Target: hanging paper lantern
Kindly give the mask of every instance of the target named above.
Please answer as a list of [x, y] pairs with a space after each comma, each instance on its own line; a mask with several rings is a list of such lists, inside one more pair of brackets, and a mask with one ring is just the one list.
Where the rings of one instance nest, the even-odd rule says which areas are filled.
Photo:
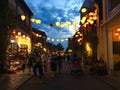
[[61, 24], [60, 27], [63, 28], [66, 26], [63, 24]]
[[68, 38], [64, 39], [67, 41], [68, 41]]
[[53, 41], [51, 42], [54, 42], [54, 38], [50, 39]]
[[61, 39], [57, 39], [58, 43], [60, 40]]
[[31, 18], [31, 22], [35, 22], [36, 20], [33, 18]]
[[50, 38], [47, 38], [47, 40], [50, 40]]
[[60, 26], [60, 22], [56, 22], [56, 26]]
[[51, 23], [48, 25], [52, 27], [54, 25]]
[[72, 25], [71, 24], [71, 22], [67, 21], [66, 24], [68, 26]]
[[61, 42], [64, 42], [64, 39], [61, 39]]
[[77, 25], [79, 23], [77, 22], [73, 22], [73, 25]]
[[41, 22], [41, 20], [36, 20], [35, 22], [38, 24], [42, 23]]

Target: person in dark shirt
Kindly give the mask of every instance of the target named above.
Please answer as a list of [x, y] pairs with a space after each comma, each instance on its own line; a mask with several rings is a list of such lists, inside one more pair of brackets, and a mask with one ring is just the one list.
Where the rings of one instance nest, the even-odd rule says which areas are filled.
[[61, 55], [60, 54], [59, 52], [56, 59], [57, 59], [58, 70], [59, 74], [61, 74], [62, 64], [63, 61], [61, 60], [63, 59]]

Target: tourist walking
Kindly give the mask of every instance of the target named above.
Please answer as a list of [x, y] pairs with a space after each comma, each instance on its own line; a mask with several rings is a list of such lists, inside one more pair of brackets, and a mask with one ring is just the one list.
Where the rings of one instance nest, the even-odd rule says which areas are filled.
[[61, 74], [62, 65], [63, 61], [62, 62], [63, 58], [60, 54], [60, 51], [57, 56], [57, 63], [58, 69], [58, 73]]
[[56, 72], [57, 68], [56, 55], [57, 54], [52, 54], [50, 60], [50, 69], [51, 67], [52, 75], [50, 76], [55, 77]]

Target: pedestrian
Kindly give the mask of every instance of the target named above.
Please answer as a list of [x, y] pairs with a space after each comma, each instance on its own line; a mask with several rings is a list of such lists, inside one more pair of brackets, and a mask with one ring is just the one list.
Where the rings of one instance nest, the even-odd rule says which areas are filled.
[[57, 68], [56, 55], [57, 54], [52, 54], [50, 60], [50, 69], [51, 67], [52, 75], [50, 76], [55, 77], [56, 72]]
[[42, 54], [41, 56], [42, 62], [43, 72], [46, 77], [47, 67], [48, 55], [46, 54]]
[[43, 76], [43, 72], [42, 61], [40, 56], [36, 56], [36, 61], [37, 69], [36, 67], [37, 71], [37, 76], [40, 78], [44, 77]]
[[28, 66], [29, 74], [31, 72], [33, 67], [34, 58], [31, 53], [28, 58]]
[[57, 63], [58, 69], [58, 73], [61, 74], [62, 64], [63, 63], [62, 59], [63, 59], [61, 55], [60, 56], [60, 51], [57, 56]]
[[25, 60], [23, 60], [22, 63], [22, 70], [23, 74], [24, 74], [26, 66]]

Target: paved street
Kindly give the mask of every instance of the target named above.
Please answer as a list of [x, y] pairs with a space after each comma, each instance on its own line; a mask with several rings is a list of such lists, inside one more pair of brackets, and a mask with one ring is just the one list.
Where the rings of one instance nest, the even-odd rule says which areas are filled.
[[95, 76], [93, 76], [89, 75], [91, 74], [85, 73], [82, 75], [71, 75], [69, 70], [69, 66], [68, 64], [64, 64], [64, 68], [63, 66], [64, 69], [62, 74], [60, 75], [57, 74], [55, 78], [51, 78], [49, 77], [45, 79], [37, 79], [33, 77], [33, 78], [26, 83], [21, 87], [20, 86], [19, 90], [120, 90], [111, 85], [105, 82], [99, 78], [99, 79]]
[[28, 75], [28, 71], [26, 70], [25, 74], [22, 73], [22, 71], [18, 72], [15, 74], [5, 74], [0, 76], [0, 83], [1, 87], [0, 85], [0, 90], [15, 90], [23, 84], [29, 80], [32, 76], [32, 74]]

